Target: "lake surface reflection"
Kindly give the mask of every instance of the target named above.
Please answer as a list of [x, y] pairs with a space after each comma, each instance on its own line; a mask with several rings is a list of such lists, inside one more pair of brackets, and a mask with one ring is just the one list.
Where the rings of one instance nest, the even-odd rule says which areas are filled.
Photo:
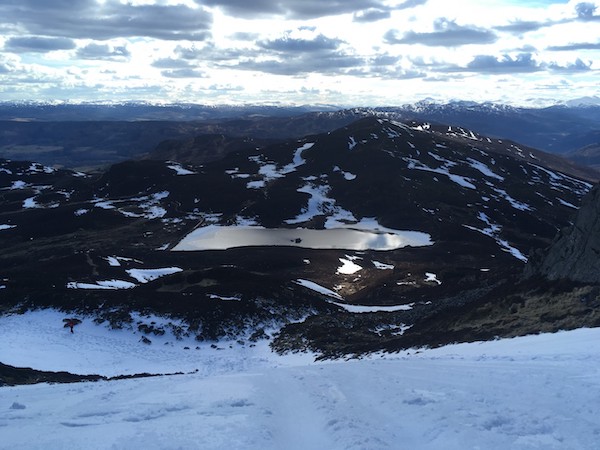
[[302, 228], [289, 229], [281, 228], [267, 228], [255, 226], [226, 226], [210, 225], [195, 230], [189, 234], [171, 250], [176, 251], [226, 250], [231, 248], [253, 246], [288, 246], [315, 249], [376, 250], [392, 250], [408, 246], [425, 246], [433, 244], [430, 235], [421, 232], [394, 230], [386, 228], [385, 231], [342, 228], [317, 230]]

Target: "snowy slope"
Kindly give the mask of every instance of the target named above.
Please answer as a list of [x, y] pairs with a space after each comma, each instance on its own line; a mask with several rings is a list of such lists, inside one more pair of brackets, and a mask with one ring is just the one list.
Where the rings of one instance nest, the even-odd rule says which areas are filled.
[[[218, 358], [196, 358], [197, 373], [156, 378], [61, 385], [40, 385], [0, 388], [0, 411], [1, 449], [124, 449], [128, 448], [163, 449], [466, 449], [597, 449], [600, 421], [596, 408], [600, 399], [600, 349], [592, 344], [600, 339], [600, 328], [580, 330], [481, 343], [453, 345], [437, 349], [386, 355], [376, 355], [360, 360], [313, 363], [304, 357], [279, 358], [256, 349], [264, 357], [249, 364], [246, 358], [228, 358], [228, 349], [223, 349], [223, 360], [232, 363], [227, 367], [222, 363], [219, 373], [201, 367], [218, 363]], [[28, 344], [29, 352], [21, 352], [21, 362], [37, 362], [49, 369], [53, 357], [80, 349], [79, 369], [92, 373], [102, 366], [105, 373], [113, 362], [101, 360], [104, 353], [130, 351], [131, 360], [147, 358], [145, 367], [153, 371], [191, 369], [190, 351], [175, 351], [167, 346], [155, 349], [133, 341], [125, 332], [109, 333], [90, 323], [71, 333], [51, 330], [61, 341], [48, 343], [44, 357], [37, 347], [50, 337], [50, 330], [27, 328], [17, 317], [2, 318], [0, 354], [17, 361], [8, 339], [17, 339], [17, 344]], [[99, 336], [113, 335], [112, 348], [103, 344]], [[51, 319], [51, 312], [44, 316], [28, 316], [32, 327], [38, 319]], [[159, 359], [157, 354], [171, 355], [169, 362]], [[193, 354], [204, 354], [206, 347]]]

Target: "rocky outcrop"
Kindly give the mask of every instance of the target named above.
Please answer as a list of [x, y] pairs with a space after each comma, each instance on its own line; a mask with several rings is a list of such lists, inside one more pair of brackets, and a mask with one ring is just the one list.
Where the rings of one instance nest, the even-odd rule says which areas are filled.
[[577, 214], [573, 225], [563, 230], [555, 240], [545, 255], [533, 262], [526, 270], [526, 275], [541, 275], [550, 279], [567, 279], [575, 281], [590, 283], [600, 283], [600, 184], [595, 186], [592, 190], [584, 199], [581, 207]]

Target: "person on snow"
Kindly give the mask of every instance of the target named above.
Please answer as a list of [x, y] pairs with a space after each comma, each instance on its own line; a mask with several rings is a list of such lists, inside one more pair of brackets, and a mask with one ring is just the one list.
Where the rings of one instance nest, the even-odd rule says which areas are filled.
[[64, 324], [64, 328], [69, 327], [71, 333], [74, 333], [74, 326], [82, 322], [78, 319], [72, 318], [68, 318], [70, 319], [63, 319]]

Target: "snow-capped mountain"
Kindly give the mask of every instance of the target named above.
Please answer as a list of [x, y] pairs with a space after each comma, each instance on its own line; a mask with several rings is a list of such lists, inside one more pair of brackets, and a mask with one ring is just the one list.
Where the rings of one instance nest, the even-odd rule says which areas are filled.
[[[25, 307], [51, 306], [86, 314], [114, 327], [133, 327], [146, 334], [147, 341], [168, 331], [206, 341], [232, 336], [246, 343], [256, 341], [287, 324], [274, 346], [279, 350], [311, 348], [328, 355], [398, 348], [486, 336], [481, 330], [425, 334], [419, 327], [443, 317], [447, 321], [513, 282], [532, 250], [547, 247], [559, 229], [569, 224], [583, 197], [591, 188], [596, 174], [512, 142], [488, 138], [463, 128], [369, 117], [334, 131], [281, 142], [262, 148], [236, 150], [222, 159], [200, 165], [177, 161], [131, 161], [117, 164], [97, 175], [54, 169], [34, 163], [0, 162], [0, 262], [0, 293], [4, 304]], [[505, 334], [536, 331], [534, 324], [504, 330]], [[143, 312], [170, 318], [161, 324], [143, 319]], [[321, 344], [323, 333], [334, 333], [328, 344]]]
[[600, 118], [600, 106], [592, 103], [557, 105], [544, 108], [535, 108], [515, 107], [501, 104], [458, 101], [443, 104], [425, 101], [399, 107], [379, 107], [374, 110], [380, 114], [394, 115], [403, 120], [415, 119], [468, 128], [489, 136], [508, 139], [548, 152], [559, 154], [565, 154], [599, 142], [600, 130], [598, 126]]

